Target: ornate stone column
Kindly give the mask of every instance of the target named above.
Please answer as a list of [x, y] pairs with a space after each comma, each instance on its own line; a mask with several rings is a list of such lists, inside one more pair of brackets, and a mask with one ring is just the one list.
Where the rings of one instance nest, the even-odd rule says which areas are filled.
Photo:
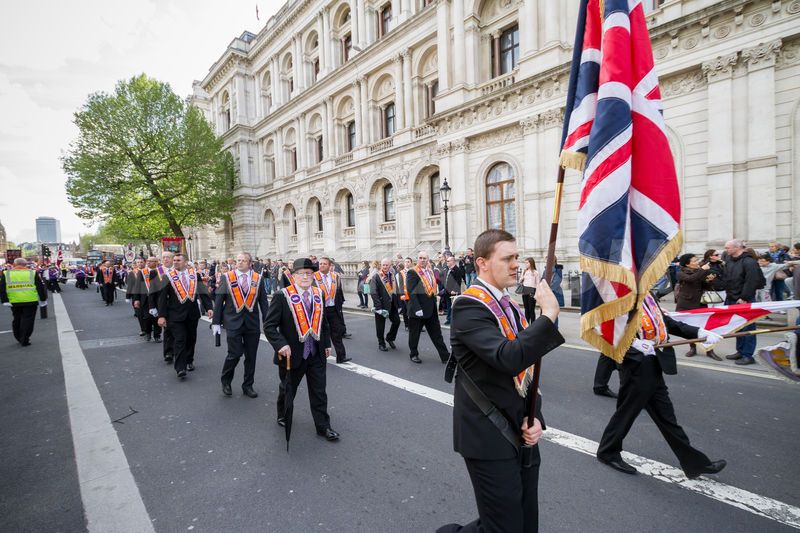
[[545, 11], [544, 43], [546, 47], [558, 43], [560, 39], [560, 26], [559, 22], [560, 16], [560, 2], [556, 1], [544, 1]]
[[407, 48], [402, 51], [401, 55], [403, 62], [403, 87], [405, 128], [413, 127], [412, 95], [412, 55], [410, 49]]
[[357, 34], [359, 38], [355, 39], [356, 33], [353, 34], [353, 43], [358, 43], [359, 48], [363, 50], [369, 43], [367, 41], [366, 20], [365, 5], [364, 0], [356, 0], [357, 7], [356, 12], [357, 16], [356, 19], [358, 31]]
[[734, 179], [733, 108], [732, 74], [738, 59], [738, 53], [733, 53], [702, 64], [702, 69], [708, 80], [707, 93], [708, 132], [707, 155], [707, 184], [709, 201], [708, 206], [708, 244], [720, 246], [735, 236], [734, 225]]
[[358, 77], [352, 84], [354, 104], [355, 128], [355, 143], [358, 147], [362, 144], [363, 132], [363, 127], [362, 104], [361, 85], [366, 83], [364, 77]]
[[[350, 8], [350, 14], [351, 42], [356, 47], [361, 48], [361, 38], [359, 30], [360, 28], [360, 21], [363, 17], [359, 13], [359, 8], [363, 14], [363, 0], [349, 0]], [[355, 55], [357, 51], [353, 49], [351, 55]]]
[[395, 64], [394, 74], [395, 96], [394, 105], [395, 103], [395, 114], [396, 130], [400, 130], [405, 128], [404, 115], [405, 117], [403, 90], [403, 73], [402, 62], [403, 58], [402, 54], [397, 54], [392, 58]]
[[437, 48], [438, 70], [439, 91], [443, 92], [448, 90], [450, 86], [450, 77], [449, 73], [450, 67], [450, 55], [449, 50], [450, 46], [449, 31], [449, 5], [447, 0], [439, 0], [436, 8], [437, 20]]
[[534, 52], [538, 49], [538, 36], [539, 32], [538, 9], [539, 0], [522, 0], [519, 5], [518, 13], [519, 27], [520, 33], [521, 57], [524, 57]]
[[370, 122], [368, 90], [368, 78], [364, 76], [359, 78], [362, 110], [361, 113], [361, 137], [363, 144], [370, 144], [372, 137]]
[[325, 114], [327, 118], [324, 123], [322, 129], [324, 137], [324, 158], [332, 157], [336, 153], [335, 146], [335, 139], [333, 115], [334, 115], [333, 102], [333, 98], [329, 96], [324, 99]]
[[777, 179], [775, 78], [775, 62], [783, 42], [778, 39], [742, 50], [741, 57], [747, 67], [747, 114], [747, 199], [745, 211], [747, 215], [747, 234], [745, 238], [750, 241], [768, 242], [776, 238], [777, 218]]
[[272, 65], [271, 70], [272, 96], [272, 111], [275, 111], [283, 102], [280, 84], [280, 69], [279, 60], [277, 55], [272, 57], [271, 62]]
[[463, 1], [452, 1], [453, 14], [454, 58], [454, 69], [453, 71], [454, 85], [463, 84], [465, 80], [466, 60], [465, 32], [464, 15], [464, 8]]
[[300, 113], [297, 119], [297, 140], [296, 144], [297, 154], [297, 170], [305, 168], [307, 163], [306, 155], [308, 146], [308, 141], [306, 137], [305, 120], [305, 113]]
[[330, 12], [328, 7], [324, 7], [321, 12], [322, 16], [323, 33], [320, 36], [320, 40], [324, 42], [325, 72], [326, 74], [334, 69], [333, 52], [334, 48], [331, 35], [332, 35], [330, 20]]

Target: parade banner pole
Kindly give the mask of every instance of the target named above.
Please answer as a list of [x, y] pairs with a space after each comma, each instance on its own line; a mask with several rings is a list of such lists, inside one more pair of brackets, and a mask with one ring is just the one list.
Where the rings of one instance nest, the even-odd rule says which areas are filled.
[[[792, 331], [800, 329], [800, 325], [795, 326], [789, 326], [770, 329], [765, 328], [761, 329], [746, 331], [742, 331], [721, 336], [725, 339], [735, 338], [768, 333], [775, 333], [788, 331]], [[657, 349], [695, 343], [701, 343], [707, 339], [704, 338], [698, 338], [694, 339], [689, 339], [661, 344], [655, 345], [654, 348]]]

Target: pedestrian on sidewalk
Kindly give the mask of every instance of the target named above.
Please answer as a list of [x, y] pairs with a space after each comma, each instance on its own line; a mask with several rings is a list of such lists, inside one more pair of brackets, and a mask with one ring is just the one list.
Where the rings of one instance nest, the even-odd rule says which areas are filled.
[[[763, 275], [756, 260], [746, 249], [744, 244], [741, 240], [736, 239], [726, 242], [725, 249], [727, 256], [725, 275], [726, 296], [725, 305], [754, 303], [756, 291], [765, 285]], [[737, 365], [746, 365], [755, 364], [754, 355], [757, 340], [753, 334], [736, 338], [736, 352], [726, 356], [726, 359], [735, 360]], [[740, 332], [751, 331], [755, 329], [755, 323], [741, 328]]]
[[249, 253], [243, 252], [237, 255], [236, 268], [222, 275], [216, 291], [214, 308], [215, 312], [212, 323], [212, 334], [221, 334], [221, 323], [225, 324], [227, 343], [227, 355], [222, 369], [221, 378], [222, 391], [225, 396], [232, 396], [231, 385], [236, 367], [240, 359], [244, 354], [244, 377], [242, 385], [243, 395], [256, 399], [259, 395], [253, 390], [257, 351], [259, 346], [261, 326], [269, 308], [268, 296], [263, 289], [259, 274], [251, 269], [251, 257]]
[[201, 301], [209, 317], [213, 317], [212, 304], [209, 297], [206, 284], [198, 277], [194, 268], [187, 268], [187, 261], [185, 255], [181, 253], [176, 253], [173, 258], [173, 268], [167, 272], [168, 284], [159, 294], [158, 310], [159, 312], [158, 325], [162, 327], [169, 326], [174, 338], [174, 368], [179, 379], [184, 379], [189, 371], [194, 371], [194, 355], [197, 336], [197, 329], [200, 318], [200, 310], [197, 299]]
[[[380, 271], [374, 274], [369, 281], [370, 292], [373, 302], [374, 317], [379, 350], [384, 352], [388, 351], [386, 343], [394, 350], [396, 347], [395, 342], [399, 328], [400, 320], [398, 311], [400, 303], [395, 279], [391, 272], [391, 260], [387, 257], [380, 262]], [[391, 324], [388, 335], [384, 336], [386, 319], [390, 320]]]
[[[701, 300], [704, 292], [711, 289], [715, 276], [711, 271], [710, 263], [701, 264], [697, 256], [688, 252], [679, 257], [678, 290], [675, 291], [676, 311], [684, 311], [708, 307]], [[696, 343], [689, 343], [689, 350], [685, 353], [685, 357], [692, 357], [697, 354]], [[723, 360], [714, 353], [713, 349], [708, 349], [705, 354], [714, 360], [721, 361]]]
[[527, 321], [532, 322], [535, 318], [535, 306], [536, 304], [535, 293], [541, 279], [536, 267], [535, 261], [533, 257], [529, 257], [525, 259], [525, 268], [522, 277], [522, 295], [524, 312]]
[[14, 337], [21, 346], [30, 346], [30, 338], [33, 332], [37, 308], [47, 306], [48, 293], [41, 278], [34, 269], [29, 268], [26, 259], [19, 257], [14, 260], [12, 269], [3, 271], [0, 277], [0, 301], [4, 306], [11, 307], [12, 313], [12, 330]]

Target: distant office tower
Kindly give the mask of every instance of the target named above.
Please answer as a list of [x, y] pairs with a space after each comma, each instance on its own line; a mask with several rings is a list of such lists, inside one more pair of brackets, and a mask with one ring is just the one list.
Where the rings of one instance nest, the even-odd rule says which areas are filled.
[[61, 236], [60, 221], [51, 217], [38, 217], [36, 220], [36, 229], [37, 241], [47, 243], [56, 243], [61, 242]]

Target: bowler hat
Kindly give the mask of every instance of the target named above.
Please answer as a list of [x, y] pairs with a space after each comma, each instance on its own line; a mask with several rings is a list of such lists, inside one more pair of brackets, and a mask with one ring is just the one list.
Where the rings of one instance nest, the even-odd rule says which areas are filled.
[[314, 264], [310, 258], [299, 258], [294, 261], [292, 271], [295, 272], [301, 269], [310, 269], [315, 272], [318, 270], [318, 267]]

